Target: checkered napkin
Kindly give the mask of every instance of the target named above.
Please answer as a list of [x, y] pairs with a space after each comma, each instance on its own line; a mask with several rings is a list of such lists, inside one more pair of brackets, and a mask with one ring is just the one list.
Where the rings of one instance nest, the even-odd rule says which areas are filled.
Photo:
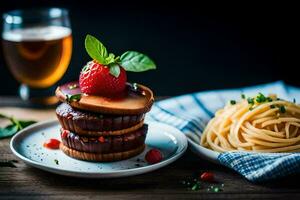
[[[240, 99], [242, 93], [248, 96], [255, 96], [259, 92], [266, 94], [276, 94], [281, 98], [291, 101], [295, 98], [296, 102], [300, 102], [300, 88], [289, 86], [280, 80], [279, 82], [238, 89], [223, 90], [194, 93], [176, 97], [157, 102], [152, 108], [151, 112], [147, 116], [148, 120], [160, 121], [180, 129], [186, 136], [198, 143], [202, 132], [207, 122], [214, 116], [214, 112], [225, 105], [230, 99]], [[222, 153], [217, 157], [220, 163], [236, 171], [249, 180], [255, 182], [265, 181], [300, 172], [300, 153], [257, 153], [235, 152], [225, 152], [227, 153]]]

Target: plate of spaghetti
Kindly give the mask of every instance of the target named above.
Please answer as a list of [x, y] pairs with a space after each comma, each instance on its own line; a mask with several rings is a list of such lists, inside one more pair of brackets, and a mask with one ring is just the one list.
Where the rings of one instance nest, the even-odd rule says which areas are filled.
[[216, 160], [219, 153], [233, 151], [241, 151], [261, 153], [275, 153], [300, 152], [300, 106], [295, 103], [297, 102], [290, 102], [279, 98], [275, 95], [264, 96], [261, 92], [257, 96], [246, 98], [244, 94], [240, 101], [231, 100], [229, 103], [222, 108], [216, 111], [215, 115], [207, 124], [201, 136], [200, 145], [190, 141], [192, 148], [210, 160]]

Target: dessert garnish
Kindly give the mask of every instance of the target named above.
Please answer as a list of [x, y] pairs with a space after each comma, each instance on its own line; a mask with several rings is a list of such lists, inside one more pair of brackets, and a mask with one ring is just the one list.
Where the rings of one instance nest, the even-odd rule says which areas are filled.
[[55, 164], [58, 165], [59, 165], [59, 161], [56, 159], [54, 159]]
[[110, 96], [118, 95], [125, 90], [127, 78], [126, 71], [137, 72], [141, 72], [149, 70], [156, 68], [155, 63], [147, 56], [141, 53], [134, 51], [128, 51], [124, 53], [120, 56], [116, 56], [112, 53], [108, 53], [106, 47], [97, 39], [91, 35], [87, 35], [85, 41], [85, 47], [87, 52], [93, 60], [87, 63], [83, 68], [80, 74], [79, 81], [80, 88], [83, 93], [91, 95]]
[[147, 163], [152, 164], [158, 163], [158, 162], [162, 161], [163, 157], [161, 152], [157, 149], [152, 149], [148, 151], [145, 156], [145, 161], [146, 159]]
[[59, 149], [60, 141], [56, 139], [52, 138], [48, 140], [42, 145], [45, 147], [51, 149]]
[[135, 83], [132, 84], [127, 82], [127, 78], [126, 71], [135, 72], [140, 72], [150, 70], [156, 68], [155, 63], [147, 56], [141, 53], [134, 51], [128, 51], [117, 57], [113, 53], [108, 53], [106, 48], [101, 42], [91, 35], [87, 35], [85, 41], [85, 48], [93, 60], [88, 62], [83, 68], [80, 74], [78, 83], [77, 81], [65, 84], [57, 88], [56, 95], [61, 101], [69, 103], [73, 107], [78, 109], [110, 114], [121, 114], [125, 113], [130, 115], [148, 112], [152, 105], [154, 100], [152, 91], [145, 86]]
[[66, 98], [67, 98], [66, 101], [68, 102], [75, 101], [79, 101], [81, 97], [81, 94], [77, 94], [69, 95], [67, 93]]

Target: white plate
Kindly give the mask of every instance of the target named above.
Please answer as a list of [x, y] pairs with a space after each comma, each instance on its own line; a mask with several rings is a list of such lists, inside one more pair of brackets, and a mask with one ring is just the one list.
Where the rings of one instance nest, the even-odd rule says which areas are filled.
[[217, 158], [220, 154], [220, 153], [206, 148], [200, 145], [198, 141], [196, 141], [188, 136], [187, 137], [189, 145], [189, 148], [196, 154], [200, 157], [209, 161], [216, 163], [216, 164], [220, 164]]
[[[175, 128], [159, 122], [146, 122], [149, 126], [146, 141], [147, 146], [143, 153], [135, 157], [122, 161], [106, 163], [81, 161], [69, 157], [59, 150], [51, 150], [43, 147], [43, 143], [50, 138], [60, 138], [59, 133], [60, 126], [57, 120], [52, 121], [48, 121], [35, 124], [28, 127], [16, 134], [11, 140], [10, 147], [14, 154], [28, 164], [34, 167], [58, 174], [70, 176], [90, 178], [99, 178], [120, 177], [136, 175], [152, 171], [165, 166], [173, 162], [183, 155], [183, 154], [187, 148], [187, 140], [183, 133]], [[160, 150], [164, 157], [163, 161], [152, 165], [147, 164], [144, 160], [144, 154], [151, 148], [156, 148]], [[58, 160], [58, 166], [55, 161], [55, 160]]]

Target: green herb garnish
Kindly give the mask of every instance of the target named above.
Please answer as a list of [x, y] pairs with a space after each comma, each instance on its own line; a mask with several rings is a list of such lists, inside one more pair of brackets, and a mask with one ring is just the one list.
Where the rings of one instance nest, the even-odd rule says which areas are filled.
[[266, 101], [266, 97], [261, 93], [260, 92], [256, 98], [256, 102], [258, 103], [262, 103]]
[[194, 191], [195, 191], [200, 189], [200, 183], [198, 182], [196, 182], [191, 189]]
[[55, 164], [58, 165], [59, 165], [59, 161], [56, 159], [54, 159]]
[[232, 105], [236, 104], [236, 101], [234, 100], [230, 100], [230, 104]]
[[[114, 62], [113, 57], [114, 57], [111, 53], [110, 57], [106, 48], [98, 39], [91, 35], [87, 35], [85, 39], [85, 46], [86, 50], [90, 57], [96, 60], [102, 64], [105, 65], [109, 65], [109, 64]], [[110, 59], [107, 59], [108, 58]]]
[[286, 111], [285, 107], [282, 105], [279, 107], [279, 111], [282, 113], [285, 113]]
[[275, 108], [275, 105], [270, 105], [270, 108], [273, 109]]
[[108, 66], [110, 66], [110, 72], [113, 76], [118, 77], [120, 73], [120, 68], [118, 64], [116, 63], [112, 63]]
[[[108, 52], [105, 46], [96, 38], [90, 35], [87, 35], [85, 41], [85, 47], [87, 52], [91, 58], [92, 58], [101, 64], [108, 66], [110, 70], [110, 74], [111, 74], [116, 77], [118, 77], [120, 73], [120, 66], [124, 68], [126, 71], [137, 72], [141, 72], [153, 69], [156, 69], [156, 66], [154, 62], [147, 56], [141, 53], [134, 51], [128, 51], [119, 56], [116, 57], [113, 53], [108, 53]], [[88, 66], [84, 66], [84, 71], [88, 70]]]
[[0, 114], [0, 119], [10, 120], [10, 124], [5, 127], [0, 127], [0, 138], [8, 137], [13, 135], [19, 131], [32, 124], [36, 122], [35, 121], [29, 120], [19, 120], [13, 117], [10, 117], [3, 114]]
[[147, 56], [138, 52], [134, 51], [128, 51], [124, 53], [123, 53], [120, 58], [120, 65], [127, 71], [135, 72], [139, 72], [146, 71], [152, 69], [156, 69], [155, 63]]
[[79, 101], [81, 98], [81, 94], [75, 94], [73, 95], [66, 95], [66, 101], [70, 103], [70, 102], [75, 101]]
[[267, 97], [266, 100], [268, 102], [272, 102], [274, 100], [270, 97]]
[[248, 103], [253, 105], [254, 103], [254, 98], [248, 97], [250, 98], [247, 98]]
[[241, 98], [244, 99], [246, 98], [245, 94], [241, 94]]

